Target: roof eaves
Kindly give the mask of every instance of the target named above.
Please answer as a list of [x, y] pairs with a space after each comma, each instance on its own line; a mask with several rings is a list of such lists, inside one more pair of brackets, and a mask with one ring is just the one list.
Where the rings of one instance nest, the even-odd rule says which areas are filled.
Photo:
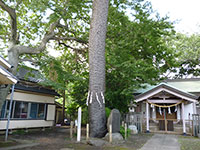
[[17, 85], [16, 83], [15, 89], [20, 90], [33, 92], [46, 94], [56, 96], [60, 96], [55, 90], [49, 89], [42, 87], [36, 86], [38, 85], [34, 86], [31, 86], [23, 84], [18, 83]]
[[163, 85], [165, 85], [167, 87], [171, 88], [173, 90], [177, 90], [175, 91], [180, 92], [189, 96], [190, 97], [197, 99], [198, 97], [195, 95], [185, 91], [177, 88], [173, 86], [166, 83], [163, 83]]
[[1, 63], [2, 61], [3, 67], [7, 67], [5, 68], [8, 69], [12, 67], [12, 65], [10, 65], [10, 63], [0, 55], [0, 61]]
[[187, 97], [191, 97], [189, 98], [196, 99], [197, 101], [198, 97], [190, 93], [184, 91], [172, 86], [167, 84], [168, 83], [163, 83], [163, 82], [159, 84], [153, 88], [147, 91], [136, 96], [135, 95], [135, 99], [138, 99], [142, 97], [155, 90], [161, 87], [170, 89], [170, 90], [174, 91], [174, 90], [178, 93], [185, 95]]
[[1, 74], [5, 76], [15, 84], [17, 83], [18, 79], [11, 73], [4, 68], [5, 67], [0, 66], [1, 71], [2, 70]]

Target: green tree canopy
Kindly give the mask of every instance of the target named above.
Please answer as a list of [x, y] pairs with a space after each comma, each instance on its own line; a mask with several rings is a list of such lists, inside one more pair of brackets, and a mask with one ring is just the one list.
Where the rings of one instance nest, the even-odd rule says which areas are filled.
[[[43, 72], [48, 80], [49, 84], [57, 89], [67, 89], [69, 84], [65, 85], [66, 81], [70, 83], [70, 95], [75, 103], [79, 105], [85, 105], [88, 88], [88, 47], [89, 27], [92, 1], [86, 0], [30, 0], [0, 0], [0, 42], [2, 43], [0, 47], [2, 51], [8, 50], [9, 61], [15, 66], [13, 73], [17, 70], [18, 64], [28, 60], [40, 65]], [[124, 0], [110, 0], [106, 45], [106, 106], [112, 108], [117, 108], [121, 111], [127, 111], [127, 105], [133, 98], [132, 93], [144, 83], [152, 84], [161, 79], [163, 74], [175, 66], [175, 52], [172, 46], [167, 45], [169, 40], [174, 33], [173, 28], [173, 24], [169, 21], [167, 17], [163, 18], [153, 12], [150, 3], [142, 0], [136, 0], [132, 1]], [[50, 46], [61, 53], [61, 57], [55, 58], [49, 57], [46, 50], [46, 46]], [[132, 15], [127, 16], [127, 12]]]
[[[139, 88], [145, 83], [154, 84], [163, 79], [163, 74], [167, 71], [169, 71], [176, 66], [176, 55], [173, 47], [168, 46], [172, 35], [174, 35], [173, 24], [169, 21], [167, 17], [161, 19], [158, 15], [154, 15], [151, 5], [149, 2], [143, 3], [139, 2], [135, 3], [111, 3], [109, 9], [108, 24], [106, 44], [106, 106], [112, 108], [117, 108], [121, 111], [126, 112], [128, 109], [128, 105], [131, 100], [133, 100], [133, 92]], [[71, 95], [75, 103], [79, 105], [85, 105], [88, 89], [88, 70], [87, 66], [88, 58], [87, 50], [82, 57], [82, 62], [78, 62], [79, 66], [79, 74], [84, 80], [73, 82]], [[62, 56], [70, 62], [74, 62], [73, 61], [68, 53]], [[127, 8], [131, 8], [132, 17], [126, 15]], [[84, 63], [84, 67], [80, 66]]]
[[[84, 52], [87, 45], [90, 15], [92, 2], [88, 0], [46, 0], [39, 0], [41, 1], [33, 0], [0, 0], [0, 40], [1, 44], [0, 48], [8, 57], [9, 62], [13, 65], [12, 73], [15, 74], [20, 63], [27, 61], [31, 61], [33, 62], [37, 61], [39, 56], [46, 53], [46, 48], [50, 41], [54, 41], [51, 47], [58, 48], [65, 47], [77, 52], [77, 51]], [[0, 110], [2, 105], [2, 104], [6, 97], [9, 90], [9, 86], [4, 90], [0, 90]]]
[[188, 77], [192, 77], [199, 76], [200, 74], [200, 66], [199, 68], [200, 60], [200, 35], [198, 34], [186, 35], [188, 34], [177, 33], [176, 35], [169, 44], [169, 46], [173, 47], [175, 52], [176, 52], [177, 56], [176, 60], [177, 60], [178, 65], [176, 68], [176, 72], [173, 73], [175, 74], [174, 77], [176, 78], [180, 78], [184, 77], [184, 78]]
[[152, 17], [153, 15], [150, 3], [147, 2], [143, 4], [137, 3], [131, 6], [132, 10], [132, 17], [125, 16], [125, 11], [119, 11], [117, 7], [111, 6], [109, 13], [108, 26], [106, 55], [107, 61], [107, 71], [106, 80], [107, 94], [106, 92], [107, 106], [113, 108], [117, 108], [122, 111], [127, 111], [127, 106], [132, 99], [133, 101], [133, 92], [139, 88], [140, 88], [143, 83], [154, 84], [162, 79], [162, 75], [168, 70], [174, 66], [175, 58], [175, 54], [172, 48], [168, 47], [167, 44], [170, 38], [170, 36], [174, 34], [173, 25], [167, 18], [161, 18], [157, 15], [156, 17]]

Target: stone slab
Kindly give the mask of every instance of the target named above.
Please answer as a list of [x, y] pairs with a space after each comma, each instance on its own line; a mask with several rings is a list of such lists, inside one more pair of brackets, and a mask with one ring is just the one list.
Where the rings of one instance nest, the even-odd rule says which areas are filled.
[[111, 112], [107, 122], [107, 128], [109, 132], [109, 125], [112, 124], [112, 133], [119, 133], [120, 131], [120, 123], [121, 115], [118, 109], [113, 109]]

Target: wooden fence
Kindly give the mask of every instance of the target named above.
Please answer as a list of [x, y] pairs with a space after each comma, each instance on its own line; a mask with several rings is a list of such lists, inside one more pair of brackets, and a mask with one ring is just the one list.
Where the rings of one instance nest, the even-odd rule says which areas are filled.
[[193, 132], [193, 136], [197, 136], [196, 137], [198, 136], [199, 138], [200, 130], [200, 118], [199, 114], [193, 114], [192, 116], [192, 120]]
[[133, 125], [135, 125], [137, 127], [138, 133], [142, 132], [143, 131], [142, 127], [143, 123], [143, 117], [142, 113], [139, 113], [131, 112], [126, 115], [126, 119], [125, 122], [126, 122], [128, 126]]
[[[182, 119], [156, 119], [150, 118], [149, 120], [150, 124], [150, 128], [154, 127], [156, 129], [153, 131], [164, 132], [168, 132], [172, 133], [181, 134], [183, 133], [183, 124]], [[142, 115], [142, 113], [137, 113], [133, 112], [135, 113], [128, 113], [125, 118], [125, 122], [126, 122], [128, 126], [131, 125], [135, 125], [137, 128], [138, 132], [145, 132], [146, 130], [146, 120], [145, 116]], [[193, 136], [199, 137], [200, 135], [200, 115], [198, 114], [192, 114], [189, 118], [185, 120], [186, 129], [186, 133]], [[165, 128], [166, 127], [168, 128]]]

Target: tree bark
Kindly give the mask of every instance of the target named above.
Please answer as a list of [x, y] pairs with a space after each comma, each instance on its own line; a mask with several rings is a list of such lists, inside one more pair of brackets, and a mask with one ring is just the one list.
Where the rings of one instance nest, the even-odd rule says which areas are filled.
[[89, 38], [89, 86], [90, 92], [89, 113], [90, 135], [90, 137], [103, 137], [107, 131], [106, 128], [105, 103], [104, 105], [103, 100], [101, 93], [105, 93], [105, 44], [106, 34], [107, 22], [108, 10], [109, 0], [94, 0], [93, 3], [92, 17], [91, 22]]

